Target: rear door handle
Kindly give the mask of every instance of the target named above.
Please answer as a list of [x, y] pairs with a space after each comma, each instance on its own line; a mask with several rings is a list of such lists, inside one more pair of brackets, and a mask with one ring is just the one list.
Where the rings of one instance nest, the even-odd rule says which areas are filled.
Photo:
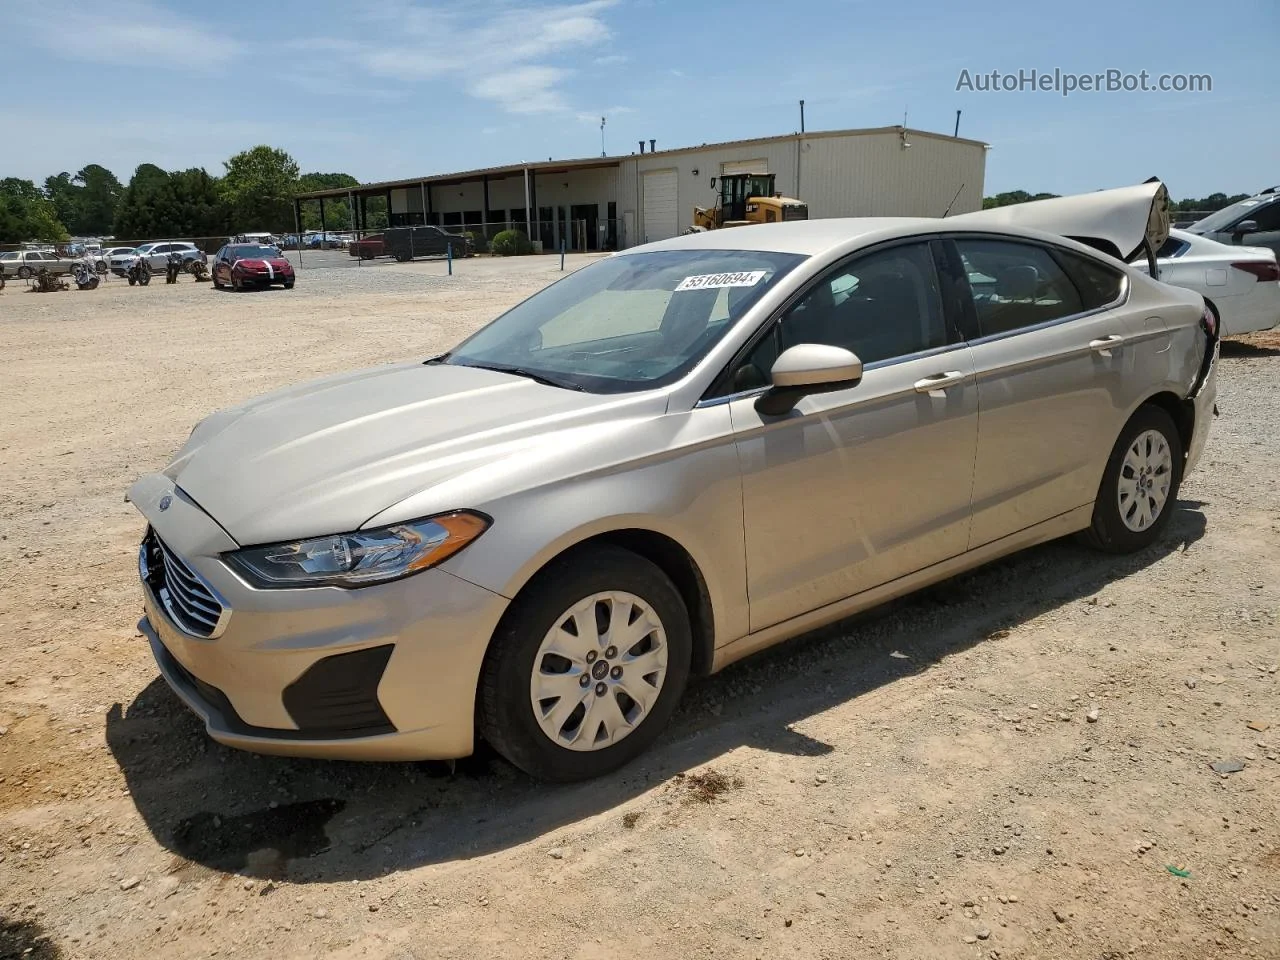
[[940, 392], [948, 387], [963, 383], [967, 375], [962, 371], [950, 371], [930, 376], [915, 382], [914, 389], [920, 393], [929, 393]]
[[1090, 341], [1089, 345], [1090, 349], [1104, 355], [1110, 355], [1110, 351], [1114, 348], [1118, 347], [1123, 343], [1125, 338], [1119, 335], [1108, 335], [1108, 336]]

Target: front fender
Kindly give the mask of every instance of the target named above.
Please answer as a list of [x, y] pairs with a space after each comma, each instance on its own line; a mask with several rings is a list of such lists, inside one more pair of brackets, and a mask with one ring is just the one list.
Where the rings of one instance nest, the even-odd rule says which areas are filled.
[[451, 574], [509, 598], [515, 597], [538, 571], [568, 549], [600, 535], [625, 530], [641, 530], [661, 534], [682, 546], [702, 572], [711, 604], [718, 647], [744, 635], [749, 631], [741, 486], [736, 450], [730, 433], [723, 440], [628, 468], [571, 478], [476, 505], [494, 519], [484, 536], [441, 566]]

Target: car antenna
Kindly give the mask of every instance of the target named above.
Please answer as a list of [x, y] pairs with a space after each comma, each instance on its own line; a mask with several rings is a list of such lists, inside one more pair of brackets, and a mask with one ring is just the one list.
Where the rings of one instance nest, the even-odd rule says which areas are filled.
[[950, 210], [958, 198], [959, 194], [963, 189], [966, 184], [962, 182], [943, 214], [943, 218], [946, 218], [949, 214]]

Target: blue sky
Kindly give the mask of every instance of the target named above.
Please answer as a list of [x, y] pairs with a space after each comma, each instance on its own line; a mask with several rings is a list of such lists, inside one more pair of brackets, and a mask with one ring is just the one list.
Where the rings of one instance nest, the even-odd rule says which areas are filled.
[[[961, 135], [990, 142], [985, 193], [1016, 189], [1075, 192], [1163, 177], [1174, 197], [1252, 191], [1280, 182], [1280, 98], [1275, 89], [1280, 0], [1236, 0], [1228, 5], [1172, 0], [1150, 5], [1080, 0], [1068, 5], [1009, 0], [883, 2], [855, 0], [487, 0], [470, 4], [456, 0], [201, 0], [111, 0], [78, 21], [59, 3], [4, 6], [0, 175], [33, 178], [100, 162], [126, 181], [138, 162], [220, 171], [223, 158], [261, 141], [289, 150], [304, 170], [343, 171], [369, 181], [528, 160], [599, 154], [601, 114], [609, 153], [630, 153], [641, 138], [657, 138], [659, 148], [793, 132], [803, 96], [809, 130], [882, 126], [907, 121], [914, 128], [950, 132], [961, 109]], [[1214, 90], [1201, 93], [988, 93], [955, 90], [959, 74], [1058, 69], [1077, 72], [1211, 73]], [[127, 108], [136, 90], [144, 109]]]

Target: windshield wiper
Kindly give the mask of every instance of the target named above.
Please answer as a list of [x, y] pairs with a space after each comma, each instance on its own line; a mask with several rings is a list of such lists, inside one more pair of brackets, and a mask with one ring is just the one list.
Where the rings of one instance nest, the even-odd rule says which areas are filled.
[[572, 381], [558, 378], [523, 368], [518, 366], [493, 363], [463, 362], [462, 365], [520, 376], [545, 385], [581, 392], [586, 391], [582, 385]]

